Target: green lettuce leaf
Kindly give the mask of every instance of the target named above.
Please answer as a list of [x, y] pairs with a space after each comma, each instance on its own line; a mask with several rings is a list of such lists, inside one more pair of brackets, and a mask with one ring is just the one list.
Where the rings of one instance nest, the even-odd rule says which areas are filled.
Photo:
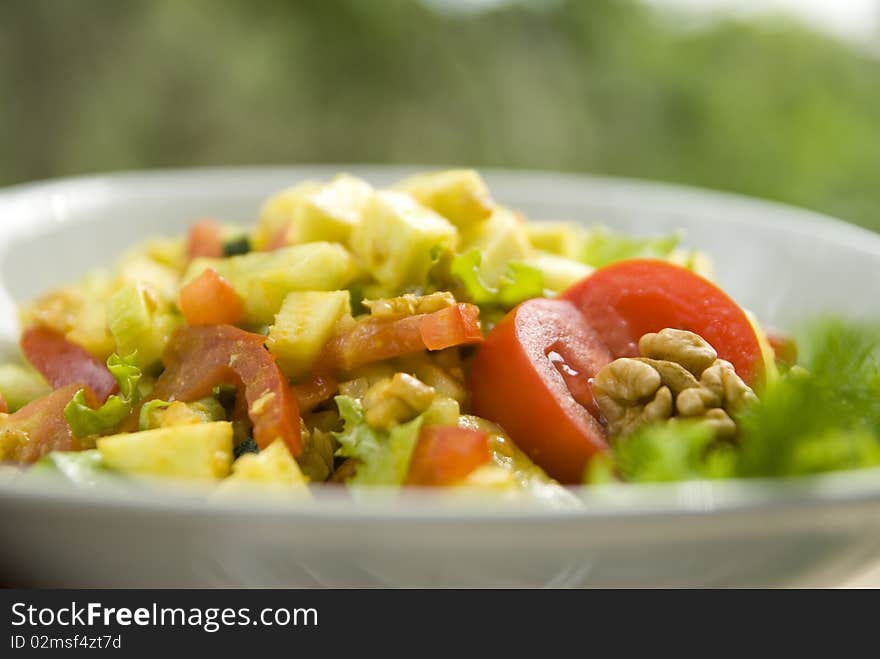
[[334, 434], [340, 444], [338, 455], [355, 459], [357, 463], [355, 475], [348, 482], [353, 485], [373, 485], [396, 486], [403, 484], [407, 474], [413, 451], [417, 442], [423, 419], [418, 417], [407, 423], [397, 426], [387, 433], [370, 427], [365, 421], [363, 409], [359, 401], [347, 396], [337, 396], [335, 399], [344, 423], [343, 430]]
[[587, 264], [596, 268], [621, 260], [635, 258], [668, 258], [678, 245], [682, 236], [678, 233], [660, 237], [633, 237], [622, 233], [614, 232], [601, 225], [596, 225], [590, 229], [583, 248], [581, 259]]
[[543, 274], [537, 268], [518, 262], [509, 262], [506, 274], [501, 279], [497, 288], [490, 287], [482, 279], [480, 272], [482, 256], [478, 248], [455, 256], [450, 263], [450, 273], [461, 281], [467, 295], [473, 303], [480, 305], [498, 305], [510, 308], [527, 299], [545, 296]]
[[114, 430], [130, 413], [134, 405], [138, 403], [141, 396], [138, 386], [143, 373], [135, 364], [137, 352], [127, 357], [121, 357], [115, 354], [108, 359], [107, 364], [109, 370], [119, 384], [120, 394], [111, 396], [107, 400], [101, 407], [94, 409], [87, 404], [83, 390], [79, 390], [64, 410], [65, 417], [75, 437], [79, 438], [88, 436], [105, 434]]

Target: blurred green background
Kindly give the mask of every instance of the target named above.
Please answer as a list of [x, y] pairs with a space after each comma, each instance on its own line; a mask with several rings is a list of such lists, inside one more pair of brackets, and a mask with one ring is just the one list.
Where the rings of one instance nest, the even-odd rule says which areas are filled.
[[448, 11], [441, 0], [318, 0], [298, 2], [258, 0], [1, 0], [0, 19], [0, 185], [63, 175], [131, 168], [285, 162], [398, 162], [561, 169], [667, 180], [750, 194], [814, 208], [880, 231], [880, 61], [856, 46], [838, 42], [785, 19], [725, 20], [683, 24], [675, 15], [622, 0], [509, 2], [485, 11]]

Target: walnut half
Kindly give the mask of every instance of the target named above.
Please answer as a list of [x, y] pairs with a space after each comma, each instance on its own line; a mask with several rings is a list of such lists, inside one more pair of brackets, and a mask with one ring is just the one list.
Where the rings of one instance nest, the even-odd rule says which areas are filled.
[[683, 330], [668, 328], [659, 332], [644, 335], [638, 343], [642, 358], [622, 358], [615, 360], [599, 371], [592, 382], [594, 397], [612, 436], [629, 434], [644, 425], [676, 417], [699, 420], [709, 425], [719, 439], [732, 439], [738, 430], [732, 416], [757, 399], [754, 393], [742, 380], [729, 362], [717, 359], [717, 352], [699, 335]]

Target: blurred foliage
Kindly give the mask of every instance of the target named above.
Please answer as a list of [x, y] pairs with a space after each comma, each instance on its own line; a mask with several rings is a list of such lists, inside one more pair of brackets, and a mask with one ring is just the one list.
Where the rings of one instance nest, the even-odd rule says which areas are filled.
[[2, 0], [0, 10], [0, 184], [60, 175], [128, 168], [279, 162], [402, 162], [566, 169], [676, 181], [767, 197], [815, 208], [880, 230], [880, 61], [782, 19], [750, 23], [723, 21], [694, 27], [628, 1], [514, 3], [482, 14], [440, 13], [426, 4], [405, 0], [222, 0], [77, 0]]

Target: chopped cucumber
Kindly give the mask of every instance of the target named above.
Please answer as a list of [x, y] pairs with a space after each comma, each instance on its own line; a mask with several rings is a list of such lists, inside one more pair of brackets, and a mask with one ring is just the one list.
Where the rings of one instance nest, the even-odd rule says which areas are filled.
[[14, 412], [34, 400], [51, 393], [52, 389], [37, 371], [27, 366], [16, 364], [1, 364], [0, 369], [0, 393], [6, 401], [10, 412]]
[[125, 433], [97, 439], [97, 447], [106, 466], [110, 469], [129, 474], [176, 477], [208, 480], [227, 476], [232, 463], [233, 447], [233, 433], [232, 424], [227, 422], [210, 423], [176, 426], [131, 433]]
[[286, 376], [293, 378], [298, 378], [307, 374], [317, 359], [323, 347], [333, 335], [338, 321], [345, 316], [351, 316], [349, 291], [331, 291], [327, 292], [309, 291], [288, 294], [268, 334], [267, 347], [275, 355], [279, 365]]
[[587, 276], [593, 272], [593, 268], [579, 261], [549, 253], [542, 253], [526, 259], [525, 263], [541, 272], [545, 288], [556, 293], [563, 291], [573, 284]]
[[440, 214], [461, 229], [467, 229], [487, 219], [492, 213], [494, 206], [487, 185], [475, 170], [449, 170], [413, 176], [395, 185], [395, 189], [408, 193], [419, 202]]
[[197, 259], [192, 262], [183, 279], [184, 284], [195, 278], [208, 268], [213, 268], [233, 286], [245, 305], [245, 324], [254, 327], [270, 325], [287, 295], [295, 291], [332, 291], [344, 288], [358, 275], [356, 264], [350, 253], [342, 245], [325, 242], [316, 242], [307, 244], [279, 249], [272, 252], [252, 252], [248, 254], [221, 259]]
[[365, 210], [361, 223], [354, 228], [351, 237], [351, 246], [356, 256], [379, 283], [392, 289], [423, 285], [434, 260], [439, 252], [456, 247], [458, 237], [456, 228], [447, 220], [430, 209], [418, 203], [408, 194], [390, 191], [381, 191], [373, 195]]
[[480, 277], [487, 286], [495, 288], [506, 274], [510, 261], [525, 261], [532, 253], [532, 248], [525, 230], [525, 224], [519, 216], [508, 209], [498, 207], [490, 218], [466, 234], [462, 252], [479, 249], [481, 254], [480, 269]]

